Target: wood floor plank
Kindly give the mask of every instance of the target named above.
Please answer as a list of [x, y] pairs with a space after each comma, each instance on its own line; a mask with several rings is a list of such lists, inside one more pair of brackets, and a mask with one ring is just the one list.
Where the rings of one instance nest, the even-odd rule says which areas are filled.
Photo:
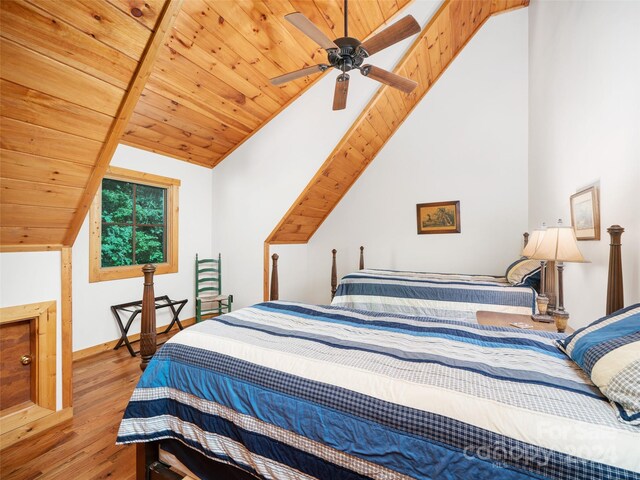
[[[53, 480], [95, 480], [102, 479], [135, 480], [135, 449], [134, 445], [116, 446], [115, 440], [124, 409], [140, 377], [139, 358], [131, 358], [125, 348], [117, 351], [109, 351], [75, 361], [73, 375], [74, 417], [68, 422], [5, 449], [0, 453], [0, 477], [4, 480], [30, 480], [34, 479]], [[178, 329], [160, 337], [164, 339], [176, 333]]]

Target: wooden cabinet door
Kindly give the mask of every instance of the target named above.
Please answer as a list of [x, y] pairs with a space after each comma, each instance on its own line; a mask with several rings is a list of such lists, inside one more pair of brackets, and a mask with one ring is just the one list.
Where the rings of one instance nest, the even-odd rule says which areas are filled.
[[32, 396], [36, 390], [32, 388], [33, 360], [27, 365], [22, 363], [22, 357], [26, 355], [32, 356], [35, 352], [31, 351], [32, 341], [32, 320], [23, 320], [0, 325], [0, 411], [34, 400]]

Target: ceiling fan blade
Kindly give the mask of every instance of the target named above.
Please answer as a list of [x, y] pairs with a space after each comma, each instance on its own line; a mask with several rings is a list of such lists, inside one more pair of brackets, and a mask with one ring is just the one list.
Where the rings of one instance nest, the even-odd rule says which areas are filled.
[[364, 56], [370, 56], [410, 36], [420, 32], [421, 28], [413, 16], [408, 15], [364, 42], [358, 48], [360, 54], [364, 53]]
[[360, 70], [363, 75], [400, 90], [406, 93], [410, 93], [417, 87], [417, 82], [388, 71], [381, 68], [370, 65], [363, 65]]
[[339, 47], [331, 40], [313, 23], [305, 16], [301, 13], [295, 12], [284, 16], [284, 18], [319, 45], [325, 50], [334, 49], [339, 49]]
[[337, 77], [336, 81], [333, 104], [333, 110], [341, 110], [346, 108], [346, 104], [349, 84], [349, 74], [343, 73]]
[[324, 72], [330, 66], [322, 64], [319, 64], [301, 69], [296, 71], [290, 72], [270, 79], [270, 83], [274, 85], [278, 85], [319, 72]]

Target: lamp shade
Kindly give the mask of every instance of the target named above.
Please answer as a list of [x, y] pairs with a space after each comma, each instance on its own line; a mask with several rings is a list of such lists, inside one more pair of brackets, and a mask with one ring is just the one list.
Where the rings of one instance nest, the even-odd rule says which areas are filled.
[[582, 255], [578, 247], [575, 233], [572, 227], [559, 226], [548, 228], [545, 233], [540, 244], [530, 258], [539, 260], [543, 260], [563, 262], [588, 262]]
[[537, 249], [541, 243], [545, 233], [545, 230], [534, 230], [531, 235], [527, 244], [522, 251], [522, 255], [526, 257], [531, 257]]

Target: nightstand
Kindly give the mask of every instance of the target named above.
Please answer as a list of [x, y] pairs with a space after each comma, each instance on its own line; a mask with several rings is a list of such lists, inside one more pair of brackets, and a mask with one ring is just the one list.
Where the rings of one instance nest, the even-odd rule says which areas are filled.
[[[516, 328], [509, 324], [516, 322], [522, 322], [534, 325], [532, 330], [547, 331], [557, 333], [557, 330], [554, 323], [548, 323], [536, 322], [532, 320], [530, 315], [525, 315], [504, 313], [485, 311], [477, 311], [477, 320], [479, 324], [486, 325]], [[567, 334], [573, 333], [573, 329], [568, 326], [565, 332]], [[528, 330], [526, 329], [518, 329], [521, 330]]]

